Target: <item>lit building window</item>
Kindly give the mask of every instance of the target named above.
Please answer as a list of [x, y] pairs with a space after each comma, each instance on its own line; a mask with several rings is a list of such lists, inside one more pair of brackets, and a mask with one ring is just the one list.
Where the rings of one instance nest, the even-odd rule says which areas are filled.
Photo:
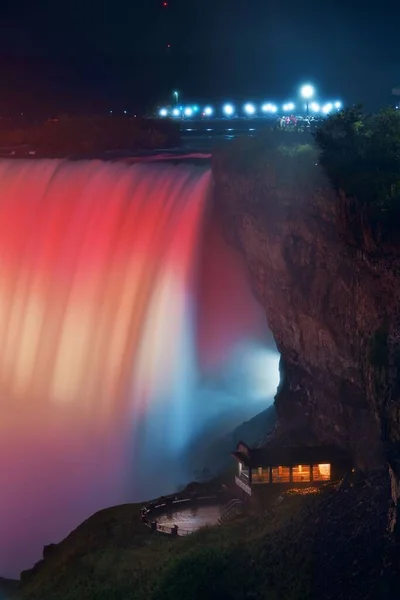
[[310, 466], [308, 465], [295, 465], [297, 466], [293, 466], [292, 472], [293, 478], [293, 482], [309, 482], [310, 480]]
[[313, 466], [313, 481], [329, 481], [331, 478], [331, 465], [329, 464], [319, 464]]
[[269, 469], [268, 467], [262, 468], [264, 467], [258, 467], [257, 469], [253, 469], [252, 472], [252, 482], [256, 484], [257, 483], [269, 483]]
[[288, 467], [279, 466], [277, 467], [273, 467], [271, 468], [272, 474], [272, 482], [275, 483], [280, 483], [289, 482], [290, 480], [290, 468]]

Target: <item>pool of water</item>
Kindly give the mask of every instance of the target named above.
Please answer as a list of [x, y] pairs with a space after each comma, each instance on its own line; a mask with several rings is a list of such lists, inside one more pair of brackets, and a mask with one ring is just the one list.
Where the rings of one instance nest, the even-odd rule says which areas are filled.
[[171, 527], [175, 525], [184, 530], [196, 530], [207, 525], [216, 525], [220, 516], [220, 506], [216, 505], [210, 505], [208, 506], [195, 506], [189, 507], [176, 511], [171, 511], [158, 516], [156, 521], [161, 525]]

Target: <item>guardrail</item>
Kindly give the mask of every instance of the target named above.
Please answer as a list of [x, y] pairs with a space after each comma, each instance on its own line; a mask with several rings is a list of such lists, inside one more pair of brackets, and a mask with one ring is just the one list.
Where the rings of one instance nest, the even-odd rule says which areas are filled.
[[236, 516], [242, 514], [244, 510], [244, 502], [238, 499], [233, 499], [227, 504], [221, 508], [220, 512], [220, 516], [219, 523], [221, 524], [225, 523]]
[[155, 514], [162, 512], [166, 509], [186, 504], [204, 504], [208, 502], [220, 502], [221, 498], [221, 493], [217, 492], [207, 496], [194, 493], [186, 493], [182, 495], [179, 494], [162, 497], [142, 507], [140, 517], [143, 523], [152, 530], [165, 534], [176, 536], [184, 536], [192, 534], [197, 529], [183, 529], [175, 525], [171, 527], [170, 526], [160, 525], [154, 517]]

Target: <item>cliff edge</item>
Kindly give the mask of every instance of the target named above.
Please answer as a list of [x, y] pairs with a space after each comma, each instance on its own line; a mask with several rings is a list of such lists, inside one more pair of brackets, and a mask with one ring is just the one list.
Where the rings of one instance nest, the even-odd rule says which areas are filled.
[[[253, 167], [249, 158], [242, 162], [236, 150], [214, 156], [215, 209], [228, 241], [236, 245], [245, 255], [254, 291], [263, 306], [281, 356], [281, 383], [275, 401], [281, 432], [336, 444], [350, 450], [358, 469], [371, 470], [386, 462], [391, 477], [393, 502], [398, 503], [400, 492], [400, 310], [398, 298], [400, 291], [400, 245], [383, 240], [379, 228], [374, 228], [356, 202], [333, 190], [319, 165], [313, 147], [299, 157], [281, 157], [279, 164], [259, 161]], [[254, 151], [250, 142], [242, 143], [242, 152]], [[396, 516], [392, 510], [389, 527], [394, 528]]]

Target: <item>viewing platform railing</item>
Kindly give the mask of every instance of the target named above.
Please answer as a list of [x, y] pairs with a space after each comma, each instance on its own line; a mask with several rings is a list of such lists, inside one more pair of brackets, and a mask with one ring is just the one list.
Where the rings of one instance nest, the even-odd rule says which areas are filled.
[[167, 510], [176, 509], [186, 505], [191, 505], [215, 503], [222, 503], [222, 496], [223, 492], [214, 492], [207, 495], [198, 493], [183, 492], [181, 493], [162, 497], [147, 504], [141, 510], [140, 516], [143, 523], [152, 530], [165, 534], [176, 536], [185, 536], [193, 533], [197, 528], [184, 529], [177, 526], [178, 525], [168, 526], [159, 524], [154, 517], [159, 513], [163, 513]]

